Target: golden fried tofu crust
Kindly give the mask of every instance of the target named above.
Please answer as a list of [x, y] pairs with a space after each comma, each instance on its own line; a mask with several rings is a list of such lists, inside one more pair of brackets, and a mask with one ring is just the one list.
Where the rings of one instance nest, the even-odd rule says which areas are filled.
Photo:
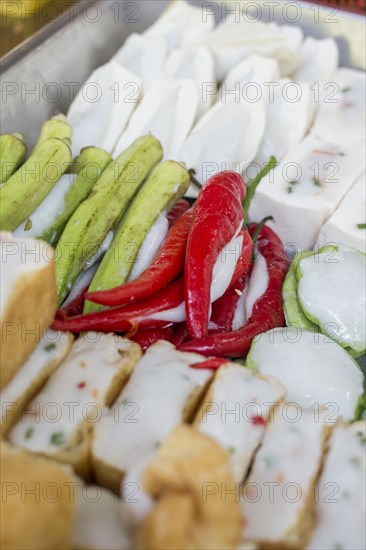
[[181, 425], [170, 434], [160, 448], [154, 461], [146, 470], [143, 477], [144, 488], [155, 500], [154, 506], [141, 528], [137, 538], [139, 547], [152, 550], [198, 550], [223, 549], [228, 550], [236, 548], [240, 540], [241, 521], [238, 494], [236, 494], [228, 456], [222, 448], [212, 439], [199, 433], [187, 425]]

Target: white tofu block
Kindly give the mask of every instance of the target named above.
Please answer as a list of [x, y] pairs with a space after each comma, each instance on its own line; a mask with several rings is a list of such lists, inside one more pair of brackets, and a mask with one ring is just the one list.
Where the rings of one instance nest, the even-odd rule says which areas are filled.
[[285, 389], [274, 379], [254, 375], [246, 368], [233, 363], [228, 363], [220, 367], [204, 399], [196, 418], [195, 425], [200, 432], [213, 438], [230, 454], [230, 458], [234, 481], [238, 483], [242, 482], [248, 469], [254, 453], [261, 440], [274, 405], [279, 403], [285, 393]]
[[366, 92], [366, 74], [362, 71], [345, 68], [341, 68], [335, 72], [327, 89], [323, 91], [320, 97], [320, 103], [318, 113], [313, 126], [312, 131], [315, 135], [325, 140], [334, 141], [338, 143], [352, 144], [361, 140], [364, 144], [366, 132], [366, 104], [365, 100]]
[[366, 506], [366, 424], [364, 420], [348, 425], [340, 425], [335, 428], [331, 437], [329, 450], [321, 477], [318, 484], [317, 503], [315, 508], [316, 526], [307, 550], [349, 549], [362, 550], [366, 549], [366, 532], [365, 528]]
[[338, 245], [343, 244], [353, 247], [365, 253], [366, 251], [366, 229], [358, 226], [366, 223], [366, 173], [363, 173], [344, 198], [334, 213], [324, 225], [321, 229], [317, 240], [320, 247], [330, 243]]
[[257, 189], [249, 213], [251, 221], [259, 221], [266, 216], [272, 216], [274, 220], [268, 223], [277, 233], [285, 245], [298, 250], [311, 249], [315, 244], [321, 228], [334, 212], [342, 199], [365, 168], [364, 141], [350, 143], [336, 135], [337, 140], [329, 141], [319, 138], [314, 134], [310, 134], [286, 155], [280, 164], [262, 180]]

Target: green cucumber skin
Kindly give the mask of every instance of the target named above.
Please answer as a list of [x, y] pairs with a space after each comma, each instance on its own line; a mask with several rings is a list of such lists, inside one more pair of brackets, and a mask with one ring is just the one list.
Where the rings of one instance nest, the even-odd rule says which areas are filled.
[[162, 160], [163, 152], [160, 142], [152, 136], [148, 135], [137, 139], [133, 144], [108, 166], [94, 186], [88, 198], [81, 203], [69, 220], [56, 248], [56, 278], [59, 304], [61, 304], [78, 276], [83, 270], [87, 262], [98, 250], [108, 233], [121, 219], [134, 196], [150, 172]]
[[[186, 169], [179, 163], [172, 161], [167, 161], [158, 165], [144, 184], [125, 215], [116, 233], [112, 243], [96, 273], [90, 287], [91, 291], [115, 287], [126, 282], [148, 231], [154, 223], [161, 212], [168, 210], [173, 203], [184, 195], [189, 186], [190, 176]], [[98, 305], [87, 302], [84, 311], [88, 312], [100, 309]]]
[[[37, 237], [48, 242], [55, 247], [68, 221], [82, 201], [86, 199], [94, 186], [99, 179], [101, 175], [111, 162], [112, 158], [110, 154], [103, 150], [95, 147], [90, 147], [82, 152], [79, 158], [80, 169], [76, 178], [72, 185], [67, 192], [65, 196], [65, 209], [45, 232]], [[90, 165], [95, 169], [91, 174]]]
[[3, 184], [12, 176], [22, 163], [25, 158], [27, 151], [27, 147], [21, 134], [4, 134], [0, 136], [0, 184]]
[[57, 138], [65, 140], [71, 147], [71, 140], [73, 132], [72, 127], [68, 124], [67, 119], [65, 115], [60, 114], [55, 116], [43, 123], [36, 145], [34, 147], [34, 152], [38, 151], [43, 142], [48, 139], [53, 138]]
[[0, 190], [1, 213], [0, 218], [0, 229], [5, 230], [12, 231], [28, 218], [43, 200], [67, 169], [72, 159], [71, 151], [69, 146], [64, 141], [57, 138], [49, 138], [43, 142], [37, 151], [33, 153], [27, 161], [8, 180]]

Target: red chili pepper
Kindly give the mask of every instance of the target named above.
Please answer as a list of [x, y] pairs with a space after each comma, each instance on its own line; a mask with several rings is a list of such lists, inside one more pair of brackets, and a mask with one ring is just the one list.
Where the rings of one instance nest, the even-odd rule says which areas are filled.
[[170, 341], [173, 344], [177, 347], [183, 343], [189, 340], [189, 337], [186, 324], [185, 322], [180, 322], [182, 323], [177, 323], [174, 328], [174, 332]]
[[177, 220], [170, 230], [155, 259], [152, 265], [148, 268], [136, 279], [118, 287], [109, 290], [87, 293], [86, 299], [99, 304], [107, 306], [118, 306], [148, 297], [159, 291], [176, 279], [180, 275], [183, 270], [186, 251], [186, 244], [193, 217], [193, 210], [190, 209], [177, 219]]
[[144, 351], [153, 344], [159, 340], [165, 340], [170, 341], [173, 333], [174, 327], [172, 323], [171, 325], [165, 328], [157, 329], [150, 329], [140, 330], [130, 339], [139, 344]]
[[228, 360], [223, 358], [219, 358], [213, 357], [206, 360], [206, 361], [195, 363], [189, 366], [193, 367], [191, 368], [202, 369], [207, 369], [216, 370], [222, 366], [224, 364], [228, 362]]
[[90, 285], [88, 284], [73, 300], [59, 310], [58, 314], [60, 318], [70, 317], [75, 316], [82, 314], [84, 306], [85, 300], [85, 296], [87, 292]]
[[245, 286], [246, 276], [242, 276], [233, 287], [228, 289], [223, 296], [213, 303], [212, 308], [211, 320], [218, 328], [214, 330], [210, 330], [209, 333], [226, 332], [232, 331], [232, 326], [234, 318], [236, 306], [241, 294], [236, 291], [243, 292]]
[[237, 263], [231, 282], [228, 288], [230, 289], [234, 287], [239, 279], [248, 274], [248, 272], [252, 265], [252, 260], [251, 262], [254, 246], [254, 244], [250, 235], [247, 229], [243, 229], [240, 234], [243, 236], [243, 240], [242, 251]]
[[223, 248], [232, 240], [243, 222], [243, 213], [242, 202], [245, 196], [245, 187], [243, 179], [238, 173], [226, 171], [212, 177], [202, 189], [195, 204], [194, 213], [194, 220], [188, 237], [185, 270], [185, 296], [187, 315], [187, 327], [191, 338], [200, 338], [207, 334], [210, 303], [210, 293], [213, 268], [218, 257]]
[[179, 199], [167, 214], [167, 218], [169, 223], [169, 227], [172, 227], [178, 218], [185, 212], [189, 209], [191, 205], [190, 204], [186, 199]]
[[[183, 351], [197, 352], [207, 356], [244, 357], [248, 352], [254, 338], [260, 334], [276, 327], [284, 326], [284, 318], [282, 296], [281, 292], [284, 279], [288, 269], [289, 262], [279, 237], [268, 227], [264, 226], [260, 232], [257, 243], [258, 249], [266, 261], [269, 280], [268, 287], [262, 296], [255, 302], [252, 315], [245, 326], [238, 330], [225, 333], [210, 335], [183, 344], [178, 347]], [[251, 236], [255, 232], [256, 224], [250, 227]]]
[[154, 328], [165, 327], [171, 323], [164, 321], [149, 319], [152, 314], [174, 308], [181, 304], [184, 299], [184, 284], [182, 277], [158, 293], [135, 304], [132, 304], [122, 307], [103, 310], [93, 313], [85, 314], [65, 319], [56, 319], [52, 326], [56, 330], [69, 331], [77, 333], [92, 330], [104, 332], [118, 331], [119, 332], [127, 332], [138, 323], [139, 328]]

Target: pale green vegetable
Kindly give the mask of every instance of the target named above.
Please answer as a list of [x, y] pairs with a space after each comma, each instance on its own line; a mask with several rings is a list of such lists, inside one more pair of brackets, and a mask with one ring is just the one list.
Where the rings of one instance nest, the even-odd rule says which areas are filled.
[[43, 123], [37, 142], [34, 148], [33, 152], [36, 152], [42, 143], [47, 139], [55, 137], [64, 140], [71, 147], [72, 127], [68, 123], [65, 115], [61, 114], [54, 115], [55, 116]]
[[27, 149], [23, 135], [19, 133], [15, 133], [13, 134], [4, 134], [0, 135], [0, 184], [4, 184], [19, 167], [22, 163], [26, 155]]

